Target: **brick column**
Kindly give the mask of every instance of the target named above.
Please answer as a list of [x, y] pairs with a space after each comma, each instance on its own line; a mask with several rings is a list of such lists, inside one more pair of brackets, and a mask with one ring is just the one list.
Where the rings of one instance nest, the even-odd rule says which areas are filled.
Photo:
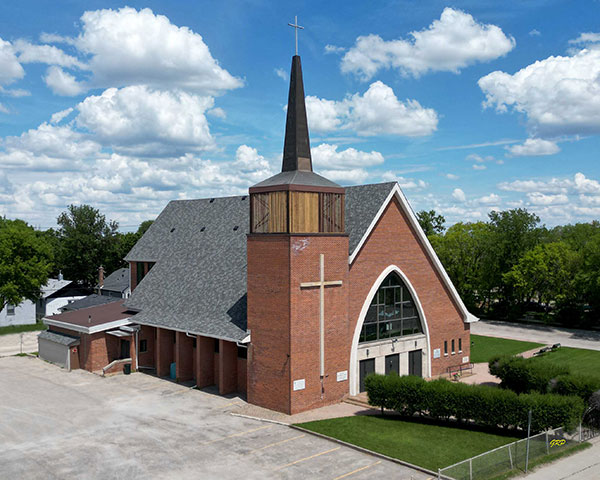
[[173, 361], [174, 357], [174, 352], [173, 331], [160, 328], [157, 328], [157, 343], [156, 347], [157, 357], [157, 363], [156, 367], [158, 376], [169, 376], [170, 370], [170, 365]]
[[177, 336], [175, 350], [176, 372], [176, 378], [178, 382], [182, 382], [190, 380], [193, 378], [193, 363], [194, 359], [193, 346], [193, 338], [188, 336], [183, 332], [176, 332]]
[[215, 384], [214, 369], [214, 339], [207, 337], [197, 336], [196, 361], [197, 362], [196, 369], [196, 382], [198, 388], [203, 388]]
[[237, 345], [233, 342], [219, 340], [219, 393], [222, 395], [235, 392], [237, 391]]

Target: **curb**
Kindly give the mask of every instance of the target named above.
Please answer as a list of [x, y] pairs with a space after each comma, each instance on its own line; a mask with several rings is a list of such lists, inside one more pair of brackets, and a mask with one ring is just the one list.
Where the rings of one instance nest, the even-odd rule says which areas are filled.
[[240, 414], [232, 412], [228, 412], [230, 413], [230, 415], [243, 418], [259, 421], [275, 424], [276, 424], [288, 427], [292, 427], [292, 425], [287, 423], [282, 422], [270, 419], [263, 418], [251, 416], [250, 415]]
[[437, 478], [439, 472], [435, 472], [420, 466], [415, 465], [408, 462], [387, 456], [353, 444], [306, 429], [292, 424], [287, 425], [293, 429], [297, 430], [322, 438], [348, 447], [361, 452], [405, 466], [422, 472], [432, 476], [433, 478]]

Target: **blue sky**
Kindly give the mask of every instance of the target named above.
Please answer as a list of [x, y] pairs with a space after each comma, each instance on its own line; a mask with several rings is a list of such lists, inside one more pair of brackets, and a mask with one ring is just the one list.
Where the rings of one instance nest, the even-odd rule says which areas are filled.
[[40, 228], [54, 227], [56, 216], [70, 204], [91, 203], [128, 231], [159, 213], [169, 200], [239, 194], [280, 169], [290, 63], [294, 50], [293, 30], [286, 25], [296, 16], [304, 27], [299, 36], [315, 171], [345, 185], [397, 180], [415, 209], [436, 209], [449, 222], [486, 220], [489, 210], [523, 207], [538, 214], [547, 226], [600, 218], [600, 170], [598, 163], [600, 120], [600, 1], [456, 2], [384, 1], [372, 2], [191, 2], [25, 1], [0, 3], [0, 215], [23, 219]]

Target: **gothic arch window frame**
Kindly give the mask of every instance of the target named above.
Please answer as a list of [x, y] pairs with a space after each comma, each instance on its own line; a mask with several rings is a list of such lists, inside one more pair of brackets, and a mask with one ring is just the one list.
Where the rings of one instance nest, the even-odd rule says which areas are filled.
[[357, 395], [359, 392], [359, 365], [357, 360], [358, 352], [359, 339], [367, 312], [371, 304], [372, 299], [388, 275], [393, 272], [397, 273], [404, 284], [409, 291], [416, 306], [426, 340], [427, 352], [427, 377], [431, 377], [431, 355], [430, 336], [427, 319], [418, 295], [411, 282], [398, 266], [394, 265], [389, 265], [380, 274], [373, 284], [364, 302], [357, 321], [353, 337], [351, 348], [349, 371], [350, 389], [350, 395]]

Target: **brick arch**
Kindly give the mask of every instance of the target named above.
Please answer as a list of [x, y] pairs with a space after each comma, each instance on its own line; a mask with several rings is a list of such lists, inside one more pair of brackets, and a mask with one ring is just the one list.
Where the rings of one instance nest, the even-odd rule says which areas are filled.
[[367, 311], [371, 303], [373, 297], [385, 279], [390, 273], [394, 272], [398, 274], [408, 289], [416, 305], [425, 335], [427, 348], [426, 357], [428, 359], [426, 376], [431, 378], [430, 339], [429, 328], [425, 313], [416, 291], [407, 277], [399, 267], [395, 265], [389, 265], [380, 274], [372, 285], [360, 311], [356, 324], [351, 346], [349, 370], [349, 381], [350, 395], [354, 395], [358, 394], [359, 388], [359, 365], [357, 359], [357, 353], [359, 338]]

